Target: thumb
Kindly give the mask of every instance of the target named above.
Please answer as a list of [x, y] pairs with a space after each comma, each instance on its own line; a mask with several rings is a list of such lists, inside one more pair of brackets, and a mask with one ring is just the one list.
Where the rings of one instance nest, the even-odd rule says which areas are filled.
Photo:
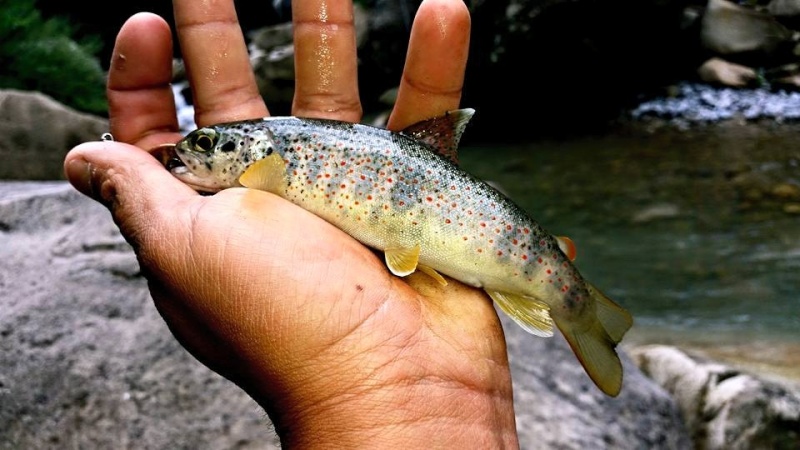
[[85, 143], [73, 148], [66, 157], [64, 164], [65, 175], [71, 184], [80, 192], [108, 207], [121, 231], [131, 244], [137, 248], [143, 232], [154, 229], [168, 230], [180, 203], [196, 198], [197, 194], [190, 188], [172, 176], [156, 158], [138, 147], [122, 143], [101, 141]]

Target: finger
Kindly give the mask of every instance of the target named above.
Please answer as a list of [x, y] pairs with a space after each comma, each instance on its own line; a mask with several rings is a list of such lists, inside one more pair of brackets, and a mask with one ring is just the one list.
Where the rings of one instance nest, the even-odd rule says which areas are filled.
[[[193, 190], [178, 180], [162, 167], [160, 162], [147, 153], [125, 144], [116, 142], [89, 142], [72, 149], [65, 159], [65, 174], [72, 185], [78, 190], [108, 207], [124, 236], [136, 247], [143, 242], [152, 240], [180, 247], [181, 236], [166, 236], [171, 230], [178, 229], [175, 211], [186, 210], [178, 207], [181, 201], [202, 199]], [[142, 247], [160, 247], [151, 245]]]
[[356, 44], [352, 0], [318, 0], [300, 1], [292, 1], [292, 11], [294, 31], [296, 83], [292, 112], [298, 116], [325, 118], [357, 122], [361, 119], [361, 106], [359, 98], [357, 74]]
[[133, 16], [124, 24], [117, 36], [110, 66], [107, 88], [111, 132], [116, 140], [134, 144], [146, 149], [165, 142], [173, 142], [179, 138], [177, 121], [173, 96], [170, 85], [172, 66], [172, 40], [169, 27], [163, 19], [151, 13], [141, 13]]
[[396, 103], [387, 125], [389, 129], [398, 130], [421, 120], [440, 115], [447, 111], [458, 108], [461, 96], [469, 47], [470, 21], [469, 11], [462, 0], [424, 0], [420, 6], [413, 23], [405, 65], [399, 89]]
[[238, 22], [233, 0], [210, 0], [201, 2], [193, 0], [173, 0], [174, 12], [177, 30], [187, 75], [193, 92], [196, 123], [201, 126], [215, 123], [267, 116], [268, 111], [258, 90], [243, 35]]

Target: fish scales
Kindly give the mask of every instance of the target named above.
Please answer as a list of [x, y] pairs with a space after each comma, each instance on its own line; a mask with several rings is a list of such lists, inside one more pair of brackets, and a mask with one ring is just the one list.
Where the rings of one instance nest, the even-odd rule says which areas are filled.
[[[584, 280], [556, 240], [520, 207], [494, 188], [457, 167], [445, 154], [448, 147], [456, 147], [461, 131], [453, 117], [414, 125], [403, 134], [364, 125], [329, 120], [282, 117], [239, 122], [203, 128], [187, 136], [175, 149], [187, 168], [172, 173], [199, 190], [213, 190], [243, 185], [271, 191], [329, 221], [364, 244], [386, 252], [389, 268], [399, 276], [427, 267], [484, 290], [524, 329], [541, 336], [551, 336], [551, 319], [562, 330], [592, 379], [605, 392], [615, 396], [621, 384], [621, 365], [613, 349], [630, 326], [630, 316]], [[401, 268], [410, 260], [410, 272]], [[393, 263], [395, 254], [402, 263]]]
[[324, 218], [365, 244], [379, 249], [421, 246], [419, 262], [476, 287], [506, 289], [510, 280], [524, 292], [535, 288], [537, 295], [545, 283], [566, 293], [576, 276], [554, 239], [523, 211], [490, 186], [466, 172], [454, 169], [452, 163], [430, 149], [418, 145], [409, 137], [372, 127], [310, 119], [288, 119], [270, 120], [274, 148], [286, 162], [288, 186], [285, 198]]

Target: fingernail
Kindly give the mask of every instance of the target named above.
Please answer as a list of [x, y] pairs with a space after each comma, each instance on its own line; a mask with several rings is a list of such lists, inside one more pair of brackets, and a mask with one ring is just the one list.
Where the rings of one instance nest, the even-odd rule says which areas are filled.
[[92, 168], [90, 164], [81, 158], [75, 158], [68, 162], [65, 169], [65, 174], [70, 183], [79, 191], [88, 197], [95, 198], [93, 190], [92, 173]]

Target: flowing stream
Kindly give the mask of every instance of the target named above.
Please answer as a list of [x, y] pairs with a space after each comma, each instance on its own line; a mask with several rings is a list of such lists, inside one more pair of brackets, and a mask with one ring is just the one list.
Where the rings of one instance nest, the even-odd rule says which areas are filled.
[[714, 354], [796, 369], [800, 363], [800, 125], [729, 122], [681, 130], [667, 125], [648, 132], [644, 127], [566, 141], [545, 141], [524, 145], [502, 146], [467, 145], [460, 153], [461, 166], [485, 180], [493, 181], [551, 233], [570, 236], [579, 248], [576, 264], [589, 281], [631, 311], [636, 322], [627, 340], [640, 343], [657, 342], [711, 349]]

